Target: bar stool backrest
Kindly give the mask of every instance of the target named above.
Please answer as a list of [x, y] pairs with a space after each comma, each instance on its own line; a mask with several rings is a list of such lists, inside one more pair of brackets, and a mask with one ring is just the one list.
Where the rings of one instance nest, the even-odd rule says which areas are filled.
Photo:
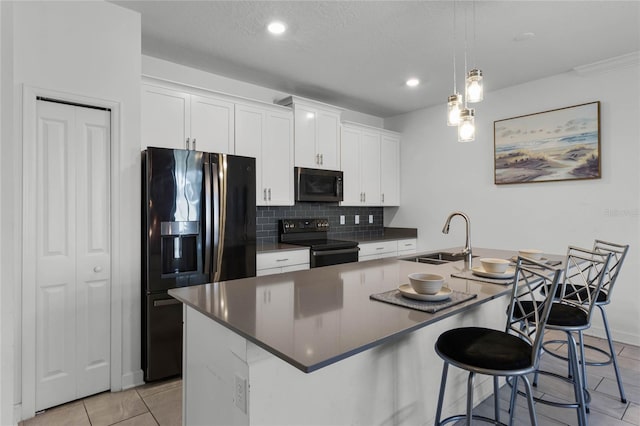
[[604, 296], [604, 300], [600, 299], [596, 303], [603, 304], [609, 304], [614, 285], [618, 277], [622, 265], [629, 249], [629, 245], [622, 245], [595, 239], [593, 251], [601, 253], [611, 253], [611, 259], [607, 273], [601, 291]]
[[[507, 316], [506, 333], [515, 334], [532, 345], [531, 365], [537, 367], [539, 353], [544, 335], [544, 330], [551, 308], [553, 297], [557, 290], [561, 280], [563, 270], [555, 268], [545, 264], [522, 257], [518, 257], [516, 265], [516, 273], [512, 287], [511, 302], [508, 309]], [[539, 291], [543, 289], [551, 291]]]
[[570, 246], [567, 252], [566, 262], [563, 280], [560, 293], [561, 299], [557, 302], [570, 305], [582, 309], [587, 314], [587, 321], [590, 325], [590, 317], [598, 295], [604, 284], [609, 271], [609, 266], [612, 255], [610, 253], [598, 252]]

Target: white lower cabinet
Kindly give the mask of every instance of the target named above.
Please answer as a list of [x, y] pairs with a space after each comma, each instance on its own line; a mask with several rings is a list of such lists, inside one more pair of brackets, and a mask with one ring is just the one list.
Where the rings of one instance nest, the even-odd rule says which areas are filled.
[[378, 259], [388, 257], [392, 257], [397, 255], [397, 240], [390, 240], [386, 241], [381, 241], [366, 243], [359, 243], [360, 252], [359, 257], [359, 261]]
[[417, 239], [406, 239], [404, 240], [398, 240], [397, 243], [398, 256], [414, 254], [417, 250]]
[[404, 239], [402, 240], [388, 240], [365, 243], [360, 243], [359, 261], [364, 261], [411, 254], [416, 252], [417, 239]]
[[310, 261], [308, 247], [303, 249], [281, 250], [257, 253], [256, 258], [256, 276], [262, 276], [309, 269]]

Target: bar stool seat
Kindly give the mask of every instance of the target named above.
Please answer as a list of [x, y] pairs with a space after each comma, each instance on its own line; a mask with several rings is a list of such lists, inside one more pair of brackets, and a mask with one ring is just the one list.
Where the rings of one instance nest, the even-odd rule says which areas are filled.
[[493, 372], [500, 372], [505, 376], [510, 376], [516, 374], [522, 374], [521, 371], [531, 367], [532, 346], [520, 338], [497, 330], [475, 327], [468, 327], [450, 330], [441, 334], [436, 343], [436, 350], [441, 357], [446, 357], [449, 363], [461, 368], [473, 366], [476, 371], [489, 370]]

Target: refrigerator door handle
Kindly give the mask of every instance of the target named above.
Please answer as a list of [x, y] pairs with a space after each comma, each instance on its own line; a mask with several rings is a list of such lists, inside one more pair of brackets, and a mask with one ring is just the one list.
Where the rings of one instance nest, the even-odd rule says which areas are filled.
[[213, 265], [211, 282], [215, 281], [215, 275], [218, 271], [218, 248], [220, 241], [220, 211], [219, 198], [220, 194], [219, 181], [219, 174], [218, 165], [212, 161], [210, 162], [211, 168], [211, 177], [210, 181], [213, 186], [213, 191], [209, 199], [209, 203], [211, 204], [213, 209], [211, 219], [213, 222], [213, 229], [209, 228], [209, 234], [213, 233], [213, 242], [209, 249], [213, 251], [212, 259]]
[[204, 200], [205, 208], [204, 217], [205, 225], [203, 230], [205, 243], [204, 245], [205, 249], [204, 254], [204, 273], [209, 275], [209, 281], [211, 278], [211, 246], [212, 234], [211, 230], [212, 210], [212, 190], [211, 165], [209, 161], [205, 159], [204, 164]]

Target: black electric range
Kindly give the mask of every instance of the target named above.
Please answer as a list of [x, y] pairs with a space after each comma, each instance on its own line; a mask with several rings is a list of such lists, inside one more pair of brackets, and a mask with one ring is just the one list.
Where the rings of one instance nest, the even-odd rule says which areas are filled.
[[325, 218], [319, 219], [285, 219], [279, 220], [279, 242], [296, 245], [305, 246], [310, 248], [310, 268], [358, 261], [358, 243], [354, 241], [338, 240], [327, 238], [329, 229], [329, 221]]

